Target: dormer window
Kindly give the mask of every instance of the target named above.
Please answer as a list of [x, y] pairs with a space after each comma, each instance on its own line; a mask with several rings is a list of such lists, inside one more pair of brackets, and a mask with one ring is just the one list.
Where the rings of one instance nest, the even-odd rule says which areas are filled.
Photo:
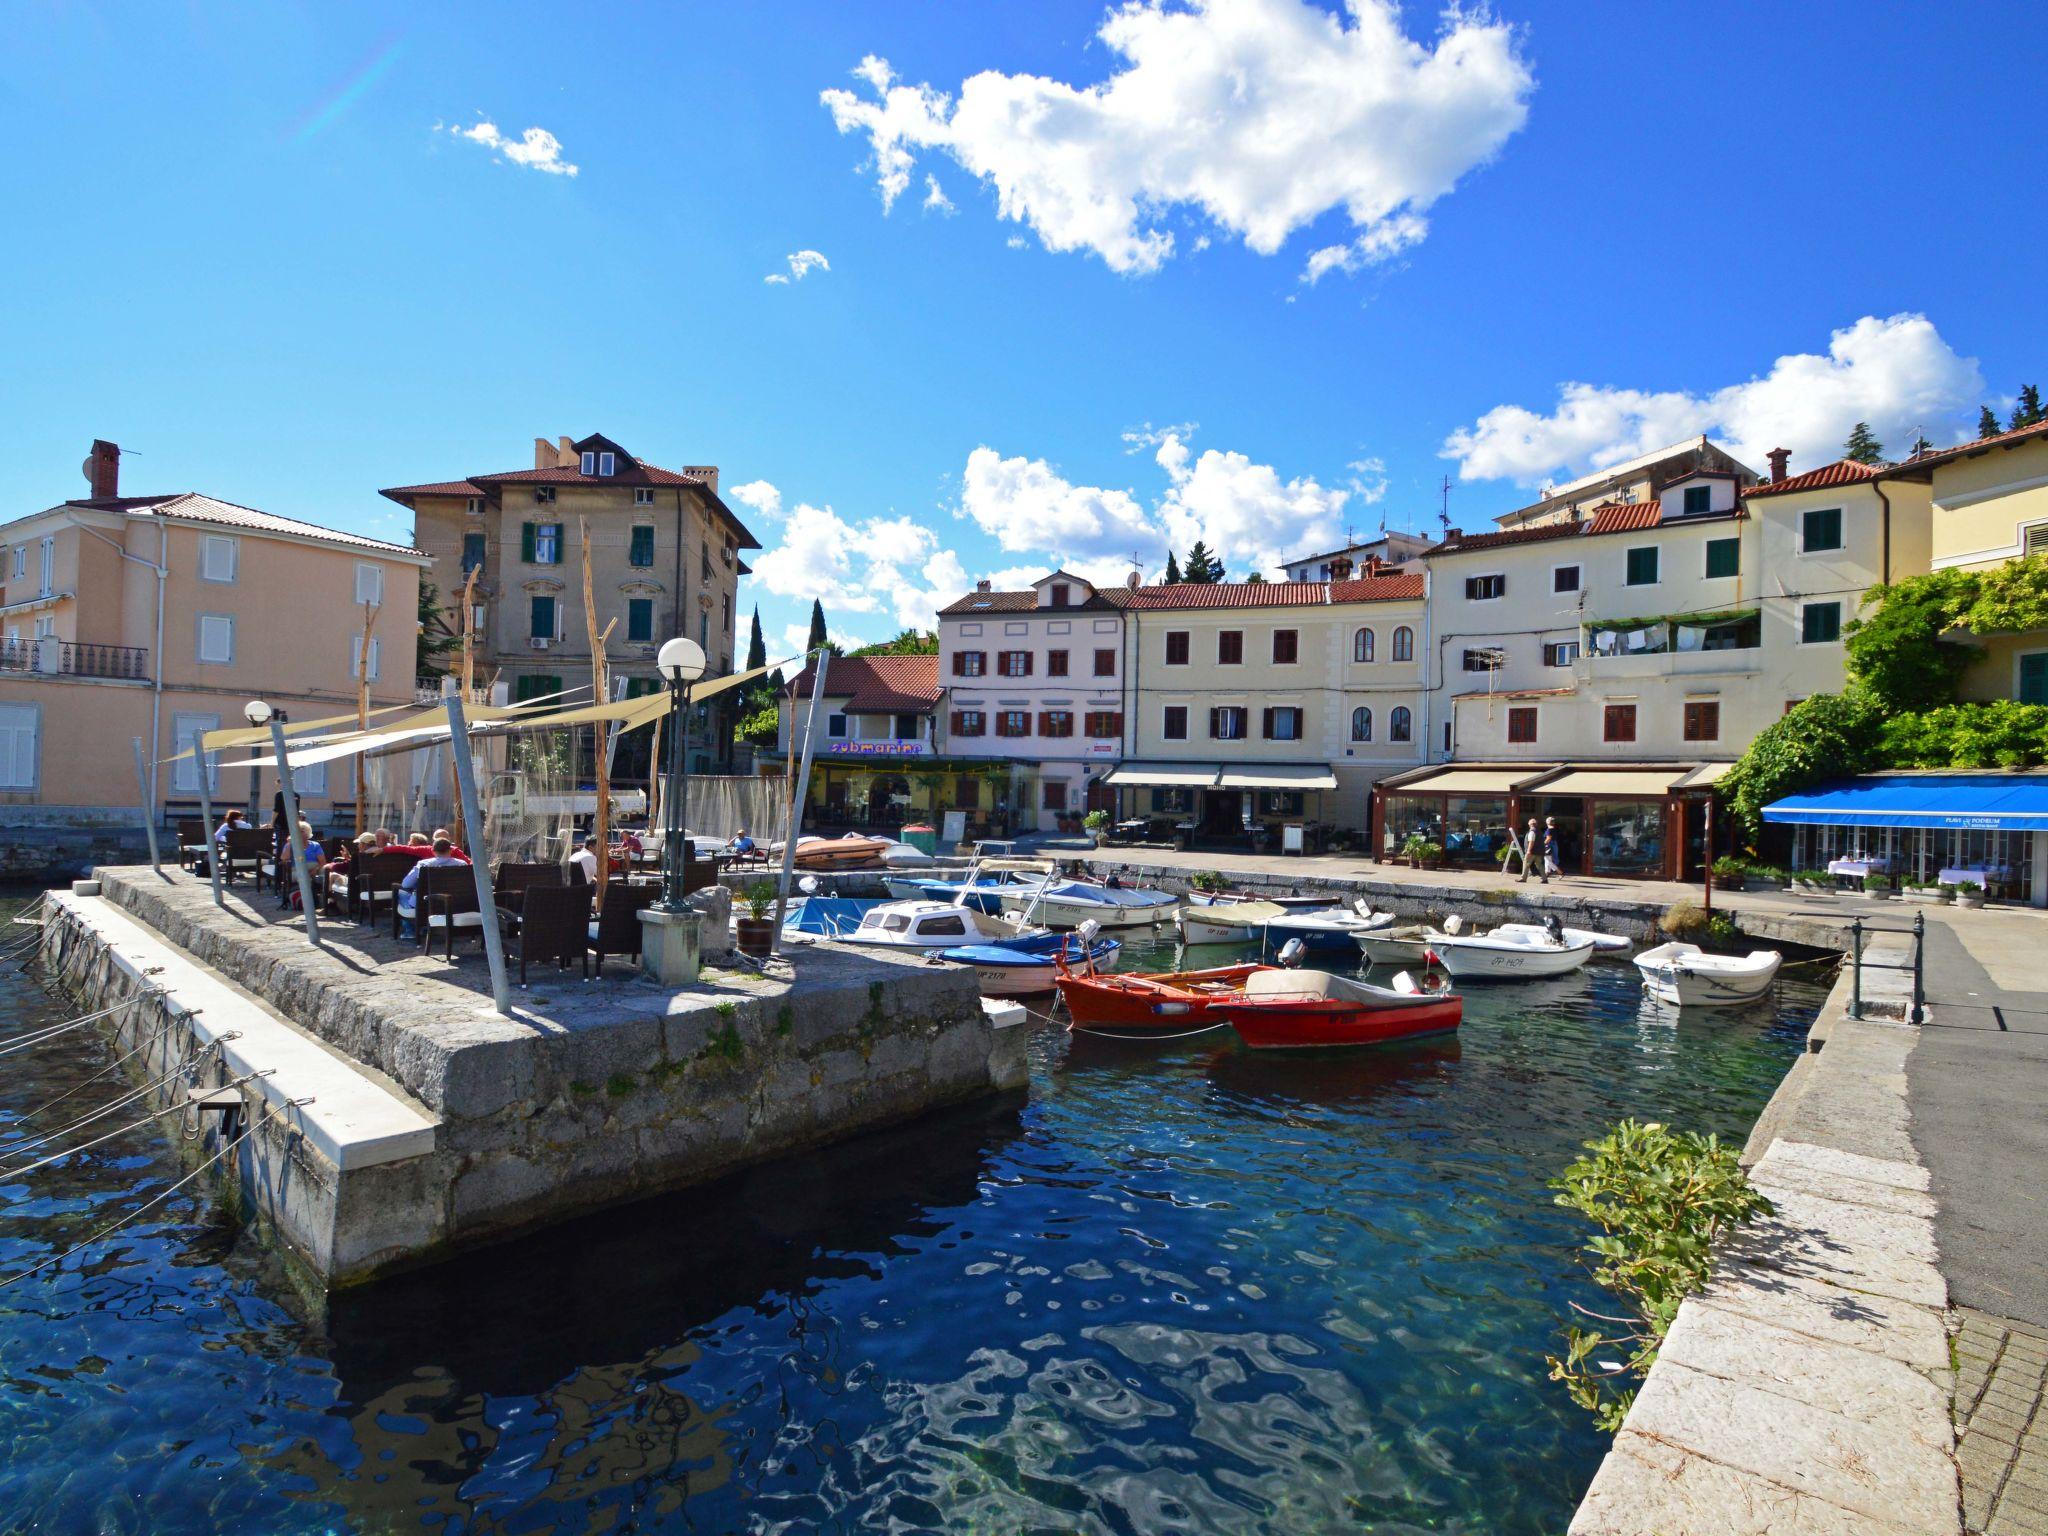
[[1712, 485], [1687, 486], [1683, 493], [1683, 514], [1689, 516], [1706, 514], [1712, 511]]
[[581, 455], [581, 473], [586, 476], [609, 477], [615, 473], [616, 455], [609, 451], [583, 451]]
[[586, 476], [594, 476], [597, 472], [597, 462], [598, 454], [594, 451], [584, 451], [581, 455], [581, 473]]
[[1050, 605], [1056, 608], [1064, 608], [1070, 606], [1070, 587], [1065, 583], [1052, 583], [1050, 590]]

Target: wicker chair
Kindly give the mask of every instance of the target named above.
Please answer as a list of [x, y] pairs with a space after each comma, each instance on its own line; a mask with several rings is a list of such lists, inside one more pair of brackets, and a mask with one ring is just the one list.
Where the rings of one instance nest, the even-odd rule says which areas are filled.
[[555, 863], [514, 862], [509, 860], [500, 862], [495, 868], [493, 876], [493, 894], [499, 907], [516, 913], [520, 910], [526, 893], [537, 888], [563, 888], [569, 883], [563, 866]]
[[614, 883], [608, 885], [604, 905], [596, 918], [586, 917], [588, 949], [596, 956], [598, 974], [602, 976], [602, 967], [607, 956], [618, 955], [638, 960], [641, 952], [643, 926], [637, 915], [660, 898], [660, 887]]
[[520, 984], [526, 986], [529, 959], [552, 960], [564, 970], [573, 958], [580, 966], [585, 980], [590, 976], [585, 936], [588, 917], [588, 893], [565, 885], [533, 885], [524, 890], [521, 911], [516, 915], [502, 908], [498, 916], [507, 933], [517, 943]]
[[474, 872], [467, 865], [421, 868], [415, 890], [415, 929], [418, 946], [427, 950], [432, 934], [444, 933], [446, 959], [454, 961], [453, 944], [458, 933], [472, 934], [482, 942], [484, 917], [478, 906]]
[[180, 867], [199, 871], [211, 852], [209, 830], [203, 820], [180, 819], [175, 823]]
[[344, 902], [347, 914], [358, 921], [377, 922], [380, 918], [380, 907], [395, 908], [397, 887], [417, 861], [404, 854], [377, 852], [357, 855], [353, 870], [336, 884], [335, 894]]
[[267, 828], [243, 827], [229, 832], [226, 837], [223, 871], [225, 878], [231, 881], [239, 871], [249, 873], [260, 881], [263, 865], [270, 851], [271, 835]]

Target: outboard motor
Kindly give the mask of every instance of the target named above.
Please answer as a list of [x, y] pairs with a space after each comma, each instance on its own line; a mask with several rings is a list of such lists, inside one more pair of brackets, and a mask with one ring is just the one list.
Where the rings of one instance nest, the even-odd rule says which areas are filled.
[[798, 882], [799, 889], [808, 896], [816, 893], [819, 883], [816, 876], [812, 874], [806, 874]]
[[1460, 915], [1454, 913], [1445, 918], [1443, 929], [1445, 933], [1454, 936], [1461, 934], [1465, 927], [1464, 921]]
[[1543, 924], [1545, 932], [1549, 939], [1560, 948], [1565, 947], [1564, 927], [1560, 919], [1554, 914], [1546, 914]]
[[1278, 952], [1275, 958], [1281, 966], [1291, 969], [1299, 967], [1307, 952], [1305, 944], [1299, 937], [1289, 939]]

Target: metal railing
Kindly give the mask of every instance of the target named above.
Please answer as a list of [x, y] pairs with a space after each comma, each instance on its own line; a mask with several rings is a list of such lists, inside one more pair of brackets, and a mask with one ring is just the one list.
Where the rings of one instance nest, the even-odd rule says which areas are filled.
[[150, 679], [147, 648], [57, 640], [54, 636], [0, 641], [0, 673], [139, 681]]
[[[1863, 1019], [1863, 972], [1867, 964], [1871, 970], [1910, 970], [1912, 978], [1911, 994], [1905, 1022], [1918, 1025], [1926, 1022], [1924, 970], [1925, 924], [1924, 914], [1915, 912], [1910, 930], [1894, 928], [1867, 928], [1861, 916], [1851, 921], [1851, 993], [1849, 1017], [1859, 1021]], [[1901, 933], [1910, 932], [1913, 939], [1910, 961], [1895, 963], [1867, 961], [1863, 955], [1865, 933]]]

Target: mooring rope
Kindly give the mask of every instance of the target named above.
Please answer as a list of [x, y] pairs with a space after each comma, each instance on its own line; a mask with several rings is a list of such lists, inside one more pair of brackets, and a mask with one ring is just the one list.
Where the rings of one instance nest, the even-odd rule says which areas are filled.
[[[53, 1265], [58, 1264], [107, 1237], [167, 1200], [181, 1188], [207, 1171], [238, 1148], [279, 1113], [284, 1106], [271, 1105], [261, 1118], [254, 1121], [204, 1162], [127, 1215], [69, 1248], [0, 1281], [0, 1289], [4, 1289]], [[313, 1101], [309, 1098], [288, 1101], [291, 1107], [297, 1107]]]
[[41, 1136], [7, 1147], [7, 1155], [13, 1155], [43, 1145], [134, 1101], [180, 1077], [201, 1063], [231, 1036], [224, 1036], [204, 1047], [193, 1059], [181, 1061], [172, 1071], [97, 1108], [80, 1117]]
[[[29, 1164], [0, 1169], [0, 1181], [11, 1180], [67, 1158], [141, 1127], [153, 1124], [174, 1111], [189, 1110], [192, 1106], [189, 1098], [186, 1103], [169, 1105], [78, 1145], [55, 1152]], [[234, 1079], [210, 1091], [217, 1092], [238, 1087], [252, 1080], [270, 1075], [275, 1069], [266, 1068]], [[186, 1140], [194, 1139], [188, 1134]]]
[[24, 1035], [9, 1037], [6, 1045], [0, 1045], [0, 1056], [6, 1056], [44, 1043], [49, 1040], [105, 1018], [128, 1006], [134, 999], [124, 999], [123, 1001], [58, 1025], [37, 1030]]
[[108, 1065], [71, 1088], [36, 1107], [19, 1113], [16, 1117], [17, 1121], [30, 1120], [116, 1072], [129, 1060], [159, 1044], [173, 1021], [167, 1015], [159, 1023], [148, 1039], [113, 1059]]
[[1117, 1033], [1093, 1027], [1070, 1027], [1072, 1033], [1082, 1036], [1134, 1042], [1167, 1042], [1194, 1037], [1230, 1027], [1227, 1022], [1220, 1022], [1195, 1029], [1168, 1034], [1149, 1031], [1130, 1033]]

